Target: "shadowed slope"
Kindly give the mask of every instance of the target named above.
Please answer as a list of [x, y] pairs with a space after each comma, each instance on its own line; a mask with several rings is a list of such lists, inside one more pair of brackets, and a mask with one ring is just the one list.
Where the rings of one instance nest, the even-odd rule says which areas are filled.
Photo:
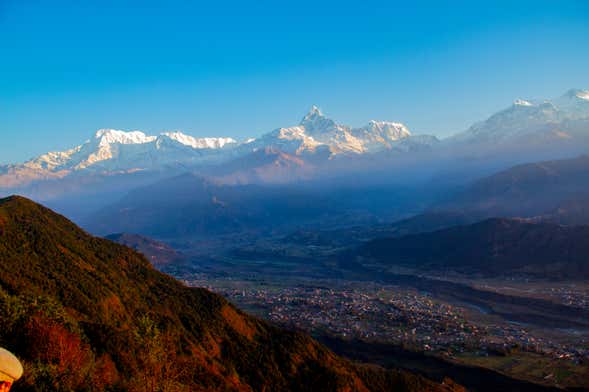
[[410, 235], [398, 238], [386, 238], [369, 241], [353, 252], [351, 257], [358, 259], [370, 259], [391, 265], [402, 265], [426, 269], [453, 270], [476, 273], [509, 274], [516, 272], [523, 272], [551, 278], [589, 278], [589, 226], [564, 226], [548, 223], [532, 223], [520, 220], [494, 218], [470, 225], [458, 226], [432, 232]]

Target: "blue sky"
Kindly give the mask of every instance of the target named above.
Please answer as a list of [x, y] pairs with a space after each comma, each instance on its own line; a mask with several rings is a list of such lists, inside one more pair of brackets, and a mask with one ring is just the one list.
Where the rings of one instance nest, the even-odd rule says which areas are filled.
[[120, 1], [0, 0], [0, 162], [19, 162], [46, 151], [64, 149], [85, 142], [98, 128], [139, 129], [152, 133], [167, 130], [181, 130], [195, 136], [257, 136], [272, 129], [296, 124], [312, 104], [318, 104], [326, 114], [343, 123], [359, 126], [371, 119], [402, 121], [415, 133], [450, 135], [510, 104], [516, 98], [556, 97], [572, 87], [589, 89], [589, 1], [448, 1], [402, 1], [205, 1]]

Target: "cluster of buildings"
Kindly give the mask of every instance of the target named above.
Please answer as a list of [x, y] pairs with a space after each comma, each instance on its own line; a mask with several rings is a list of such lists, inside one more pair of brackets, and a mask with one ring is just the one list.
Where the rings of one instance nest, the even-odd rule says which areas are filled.
[[553, 284], [546, 282], [537, 282], [526, 279], [521, 279], [511, 278], [507, 283], [487, 282], [475, 285], [480, 289], [497, 292], [509, 295], [516, 295], [530, 297], [535, 297], [549, 300], [556, 303], [579, 308], [589, 308], [589, 285], [578, 283], [563, 283]]
[[511, 323], [480, 323], [467, 320], [463, 308], [435, 300], [428, 294], [405, 288], [386, 286], [363, 285], [358, 283], [340, 283], [335, 288], [331, 282], [325, 286], [298, 285], [294, 287], [254, 288], [211, 288], [246, 309], [256, 308], [261, 315], [277, 324], [314, 333], [352, 339], [395, 344], [418, 350], [429, 351], [450, 357], [465, 352], [481, 355], [504, 355], [514, 350], [519, 350], [540, 353], [554, 358], [569, 359], [576, 362], [589, 360], [589, 346], [568, 345], [535, 335], [523, 326]]
[[[568, 340], [559, 340], [523, 325], [495, 318], [471, 317], [475, 312], [434, 298], [429, 294], [414, 289], [368, 282], [337, 280], [306, 281], [302, 280], [269, 284], [263, 281], [226, 278], [222, 279], [210, 279], [205, 273], [184, 278], [186, 285], [204, 287], [221, 294], [245, 310], [281, 325], [315, 334], [398, 345], [421, 351], [427, 351], [447, 357], [451, 357], [463, 353], [485, 356], [494, 355], [505, 355], [517, 350], [537, 353], [560, 359], [589, 363], [589, 340], [581, 334]], [[549, 290], [553, 300], [557, 297], [574, 306], [589, 306], [586, 291], [581, 288], [543, 288]], [[538, 293], [546, 298], [547, 292]]]

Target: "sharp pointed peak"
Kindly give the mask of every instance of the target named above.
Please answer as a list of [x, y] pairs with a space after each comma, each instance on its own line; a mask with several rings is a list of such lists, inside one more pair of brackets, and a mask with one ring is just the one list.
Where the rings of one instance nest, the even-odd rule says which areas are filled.
[[320, 108], [316, 105], [312, 105], [308, 113], [309, 115], [311, 114], [321, 116], [323, 116], [323, 113], [322, 113]]
[[317, 105], [312, 105], [312, 106], [308, 112], [301, 121], [301, 125], [312, 123], [318, 120], [325, 119], [326, 117]]

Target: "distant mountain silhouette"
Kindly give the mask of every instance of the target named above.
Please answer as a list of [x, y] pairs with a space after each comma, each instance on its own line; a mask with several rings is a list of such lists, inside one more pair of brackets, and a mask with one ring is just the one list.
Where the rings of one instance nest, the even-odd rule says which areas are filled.
[[419, 214], [373, 230], [369, 228], [363, 230], [363, 236], [373, 239], [379, 237], [389, 237], [428, 232], [460, 225], [465, 225], [496, 217], [517, 218], [568, 225], [589, 225], [589, 156], [581, 156], [576, 158], [524, 164], [510, 168], [480, 179], [456, 194], [446, 197], [445, 201], [437, 203]]
[[501, 216], [510, 217], [537, 217], [565, 224], [589, 224], [589, 156], [582, 156], [577, 158], [542, 162], [519, 165], [484, 178], [476, 182], [470, 187], [449, 202], [439, 206], [440, 210], [462, 211], [472, 215], [483, 217]]
[[550, 223], [533, 223], [515, 219], [503, 219], [493, 218], [469, 225], [457, 226], [436, 231], [393, 238], [383, 238], [369, 241], [347, 255], [348, 259], [360, 262], [380, 263], [384, 265], [398, 265], [427, 270], [453, 270], [467, 273], [500, 275], [505, 274], [523, 273], [549, 278], [566, 278], [581, 279], [589, 277], [589, 226], [563, 226]]
[[193, 174], [185, 174], [137, 189], [121, 200], [103, 209], [89, 218], [88, 228], [97, 233], [128, 232], [157, 237], [197, 236], [216, 235], [252, 230], [271, 231], [285, 225], [295, 225], [302, 222], [317, 221], [335, 211], [335, 207], [330, 205], [327, 198], [292, 186], [285, 187], [252, 185], [224, 185]]
[[106, 235], [114, 232], [135, 233], [160, 239], [187, 237], [208, 237], [222, 235], [244, 233], [260, 235], [289, 232], [302, 227], [319, 227], [326, 228], [377, 221], [391, 215], [396, 216], [414, 208], [424, 195], [391, 186], [352, 188], [346, 186], [327, 188], [322, 183], [311, 183], [271, 185], [244, 184], [229, 185], [195, 174], [185, 174], [136, 189], [120, 200], [81, 220], [82, 226], [99, 235]]

